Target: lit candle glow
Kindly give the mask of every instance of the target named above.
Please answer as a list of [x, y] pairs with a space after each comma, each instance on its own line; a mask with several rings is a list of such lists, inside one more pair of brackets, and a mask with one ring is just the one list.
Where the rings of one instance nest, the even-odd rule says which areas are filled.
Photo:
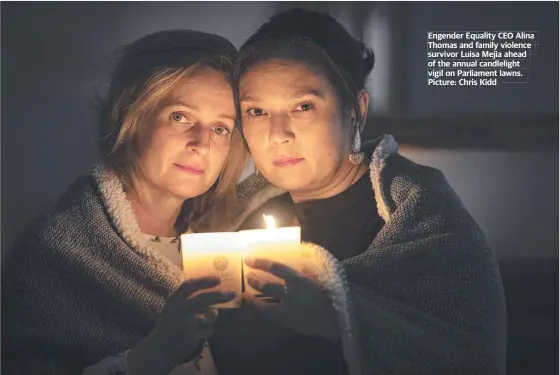
[[[300, 271], [302, 266], [302, 262], [300, 249], [301, 235], [301, 227], [288, 227], [276, 228], [275, 220], [273, 216], [264, 214], [263, 217], [267, 229], [248, 230], [242, 231], [247, 248], [247, 255], [259, 258], [266, 258], [286, 265]], [[279, 283], [283, 283], [283, 281], [267, 273], [245, 266], [244, 273], [245, 291], [252, 294], [257, 295], [262, 294], [250, 286], [247, 281], [247, 277], [250, 271], [259, 279]]]
[[236, 308], [241, 306], [242, 296], [242, 257], [246, 247], [242, 237], [234, 232], [223, 232], [221, 233], [205, 233], [185, 234], [181, 236], [181, 251], [183, 262], [183, 272], [185, 279], [190, 279], [209, 276], [213, 276], [217, 277], [222, 281], [219, 285], [206, 291], [225, 291], [234, 290], [236, 294], [235, 300], [213, 306], [217, 308]]
[[274, 217], [271, 215], [269, 215], [263, 214], [263, 218], [264, 218], [267, 229], [273, 229], [276, 227]]
[[185, 234], [181, 236], [181, 251], [183, 263], [183, 271], [185, 279], [190, 279], [208, 276], [215, 276], [221, 279], [221, 284], [209, 290], [221, 291], [234, 290], [237, 297], [232, 301], [214, 306], [218, 308], [236, 308], [241, 306], [243, 281], [245, 284], [245, 291], [257, 295], [262, 294], [250, 286], [247, 281], [247, 275], [251, 272], [261, 279], [279, 283], [283, 281], [267, 273], [249, 268], [242, 263], [243, 257], [249, 256], [265, 258], [285, 264], [297, 270], [301, 270], [302, 258], [300, 247], [301, 227], [287, 227], [277, 228], [273, 215], [262, 215], [267, 229], [248, 230], [237, 232], [201, 233]]

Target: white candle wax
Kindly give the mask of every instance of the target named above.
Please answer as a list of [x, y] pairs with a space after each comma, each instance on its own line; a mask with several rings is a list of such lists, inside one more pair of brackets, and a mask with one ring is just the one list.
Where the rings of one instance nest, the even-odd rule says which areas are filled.
[[242, 258], [246, 248], [246, 245], [241, 236], [234, 232], [224, 232], [222, 233], [205, 233], [185, 234], [181, 236], [181, 250], [183, 262], [183, 272], [186, 279], [190, 279], [208, 276], [215, 276], [222, 280], [220, 284], [208, 291], [224, 291], [233, 290], [237, 293], [234, 300], [221, 304], [215, 305], [216, 308], [235, 308], [240, 307], [242, 295]]
[[[258, 258], [264, 258], [284, 264], [298, 271], [302, 271], [302, 256], [300, 247], [301, 239], [301, 227], [290, 227], [276, 228], [272, 227], [267, 229], [260, 229], [240, 231], [239, 233], [243, 235], [247, 248], [246, 255]], [[282, 280], [262, 271], [256, 270], [244, 265], [244, 275], [245, 291], [254, 295], [258, 295], [262, 293], [251, 287], [247, 281], [247, 276], [251, 272], [260, 279], [283, 284]], [[270, 226], [275, 224], [271, 223], [266, 223]]]

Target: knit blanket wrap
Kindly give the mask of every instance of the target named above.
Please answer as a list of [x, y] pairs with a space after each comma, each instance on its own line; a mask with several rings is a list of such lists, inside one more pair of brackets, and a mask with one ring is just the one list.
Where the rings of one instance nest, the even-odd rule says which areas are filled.
[[[397, 375], [444, 374], [485, 375], [505, 373], [505, 306], [501, 279], [494, 254], [488, 247], [484, 235], [439, 170], [416, 164], [399, 154], [393, 138], [387, 134], [371, 154], [370, 173], [379, 214], [386, 222], [366, 252], [342, 262], [335, 260], [327, 251], [314, 244], [303, 245], [317, 264], [315, 276], [330, 295], [338, 318], [345, 358], [351, 375]], [[84, 367], [131, 348], [153, 328], [168, 296], [183, 281], [181, 270], [154, 250], [137, 242], [134, 236], [140, 229], [118, 178], [108, 170], [98, 166], [92, 175], [79, 178], [67, 191], [53, 210], [34, 221], [26, 230], [2, 264], [2, 372], [6, 374], [80, 374]], [[270, 185], [262, 176], [253, 175], [239, 185], [240, 214], [230, 229], [236, 231], [254, 210], [285, 191]]]

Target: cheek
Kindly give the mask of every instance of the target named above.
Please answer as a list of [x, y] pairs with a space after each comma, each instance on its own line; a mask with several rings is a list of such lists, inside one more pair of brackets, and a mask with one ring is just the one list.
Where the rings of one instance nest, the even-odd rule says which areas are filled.
[[146, 131], [143, 136], [143, 142], [141, 145], [141, 150], [143, 154], [149, 153], [150, 154], [163, 150], [167, 139], [169, 138], [166, 134], [165, 128], [159, 119], [158, 121], [154, 123], [152, 128], [147, 130]]
[[176, 156], [184, 150], [185, 142], [179, 137], [168, 134], [164, 131], [154, 131], [146, 142], [142, 151], [141, 162], [148, 167], [156, 170], [151, 172], [158, 174], [163, 172], [169, 165], [176, 161]]
[[305, 151], [310, 154], [316, 163], [326, 163], [331, 164], [336, 162], [340, 155], [340, 145], [336, 138], [331, 134], [324, 132], [317, 134], [307, 137], [305, 144]]
[[244, 125], [243, 128], [243, 135], [247, 143], [250, 150], [251, 154], [259, 153], [267, 146], [268, 142], [266, 139], [268, 137], [268, 133], [262, 130], [261, 128], [260, 132], [255, 125]]
[[337, 161], [343, 156], [346, 138], [340, 123], [335, 121], [331, 122], [325, 121], [311, 131], [301, 131], [300, 136], [305, 152], [309, 153], [316, 160], [321, 161], [325, 159]]
[[210, 157], [208, 161], [214, 170], [220, 171], [225, 163], [228, 157], [231, 146], [231, 143], [224, 141], [213, 143], [211, 152]]
[[343, 157], [347, 155], [349, 150], [349, 132], [345, 125], [341, 123], [340, 117], [336, 117], [332, 124], [330, 128], [331, 129], [329, 133], [332, 152], [338, 156], [336, 157]]
[[159, 147], [158, 143], [157, 138], [150, 136], [140, 142], [138, 146], [139, 150], [139, 156], [137, 162], [141, 168], [148, 171], [155, 162], [156, 157], [159, 153], [158, 152]]

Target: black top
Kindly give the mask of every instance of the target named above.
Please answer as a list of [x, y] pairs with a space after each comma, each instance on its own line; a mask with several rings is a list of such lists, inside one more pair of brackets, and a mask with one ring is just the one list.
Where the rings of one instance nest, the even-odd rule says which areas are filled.
[[[210, 342], [215, 363], [221, 375], [240, 374], [249, 375], [274, 374], [291, 375], [347, 375], [341, 344], [334, 344], [322, 338], [301, 335], [273, 323], [247, 307], [235, 310], [222, 310]], [[333, 197], [320, 200], [294, 204], [289, 195], [285, 194], [270, 201], [251, 215], [242, 229], [263, 228], [262, 213], [270, 214], [275, 217], [278, 226], [289, 226], [288, 218], [296, 214], [302, 230], [302, 241], [309, 241], [322, 246], [333, 254], [337, 259], [342, 260], [360, 254], [367, 249], [382, 226], [384, 221], [378, 215], [369, 173], [365, 173], [362, 178], [345, 191]]]
[[348, 189], [337, 195], [326, 199], [295, 204], [295, 211], [302, 230], [302, 240], [315, 243], [325, 248], [339, 260], [343, 260], [358, 255], [367, 249], [383, 225], [383, 221], [377, 212], [372, 185], [369, 173], [365, 173], [361, 178]]

